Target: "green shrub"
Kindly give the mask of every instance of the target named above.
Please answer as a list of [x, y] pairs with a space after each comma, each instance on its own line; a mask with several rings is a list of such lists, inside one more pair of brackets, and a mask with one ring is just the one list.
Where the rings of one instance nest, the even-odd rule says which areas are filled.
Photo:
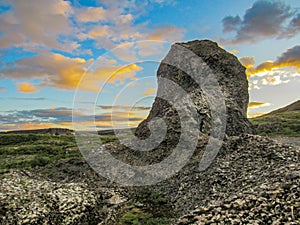
[[29, 163], [29, 167], [33, 168], [39, 166], [44, 166], [50, 163], [51, 161], [52, 160], [48, 157], [46, 156], [42, 156], [36, 155], [38, 156], [35, 156], [32, 160], [27, 163]]
[[132, 208], [121, 217], [121, 224], [128, 225], [166, 225], [170, 224], [174, 215], [172, 208], [169, 204], [168, 199], [162, 195], [158, 193], [148, 189], [144, 189], [136, 193], [135, 199], [137, 204], [133, 205]]
[[134, 225], [144, 225], [145, 223], [152, 215], [148, 213], [141, 213], [127, 212], [126, 215], [125, 213], [121, 219], [121, 221], [123, 224]]
[[115, 136], [111, 135], [112, 136], [100, 136], [100, 141], [101, 139], [102, 144], [104, 144], [118, 140], [119, 139]]
[[171, 223], [171, 219], [170, 218], [162, 217], [153, 217], [153, 215], [149, 213], [141, 212], [135, 210], [133, 211], [132, 211], [125, 213], [121, 219], [121, 223], [125, 225], [168, 225]]

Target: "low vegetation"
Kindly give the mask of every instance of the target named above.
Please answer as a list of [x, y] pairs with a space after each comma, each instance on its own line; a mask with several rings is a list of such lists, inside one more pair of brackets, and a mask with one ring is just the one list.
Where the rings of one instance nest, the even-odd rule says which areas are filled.
[[290, 111], [286, 112], [282, 112], [274, 114], [267, 115], [260, 117], [256, 118], [252, 118], [251, 121], [255, 126], [258, 134], [261, 135], [273, 136], [277, 135], [288, 136], [294, 136], [299, 137], [300, 135], [300, 111]]
[[144, 190], [136, 195], [135, 198], [137, 202], [129, 208], [123, 215], [120, 220], [121, 225], [167, 225], [171, 224], [173, 216], [174, 217], [171, 206], [167, 198], [155, 192], [148, 190]]
[[43, 166], [61, 159], [76, 157], [80, 157], [81, 155], [76, 145], [75, 140], [73, 136], [56, 136], [48, 134], [0, 134], [0, 169], [23, 168], [34, 168], [38, 166]]
[[[79, 151], [75, 141], [75, 137], [71, 135], [62, 135], [40, 134], [8, 134], [0, 134], [0, 170], [10, 169], [15, 168], [33, 168], [47, 165], [55, 162], [61, 159], [75, 158], [82, 157], [80, 151]], [[103, 143], [111, 142], [117, 139], [114, 135], [103, 135], [99, 137]]]

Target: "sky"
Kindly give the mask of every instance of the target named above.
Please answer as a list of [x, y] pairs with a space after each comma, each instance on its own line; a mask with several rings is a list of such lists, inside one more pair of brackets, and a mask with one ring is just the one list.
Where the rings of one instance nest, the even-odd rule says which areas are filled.
[[135, 126], [147, 116], [156, 92], [156, 71], [162, 58], [166, 55], [172, 43], [200, 39], [209, 39], [215, 41], [223, 48], [235, 55], [245, 67], [249, 83], [250, 99], [248, 117], [258, 116], [289, 104], [299, 99], [300, 69], [300, 0], [249, 0], [245, 1], [227, 0], [113, 0], [75, 0], [71, 1], [55, 0], [0, 0], [0, 118], [1, 124], [0, 131], [57, 127], [73, 128], [72, 113], [82, 127], [95, 127], [99, 129], [109, 129], [113, 126], [118, 127]]

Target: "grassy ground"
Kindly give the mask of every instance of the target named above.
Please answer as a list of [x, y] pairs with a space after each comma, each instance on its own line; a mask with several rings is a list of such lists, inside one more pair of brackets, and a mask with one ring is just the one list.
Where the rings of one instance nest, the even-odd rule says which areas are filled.
[[[48, 164], [53, 163], [61, 159], [75, 158], [82, 157], [80, 152], [77, 147], [74, 136], [56, 136], [48, 134], [0, 134], [0, 170], [15, 168], [34, 168], [40, 166], [44, 166]], [[107, 143], [113, 141], [117, 139], [114, 135], [103, 135], [100, 136], [102, 143]]]
[[293, 111], [289, 112], [285, 112], [263, 116], [263, 117], [253, 118], [252, 117], [251, 122], [256, 126], [258, 134], [262, 135], [275, 136], [279, 135], [286, 136], [291, 136], [300, 137], [300, 111]]
[[0, 134], [0, 169], [21, 168], [33, 168], [39, 166], [43, 166], [61, 159], [76, 157], [80, 157], [81, 155], [77, 147], [73, 136], [53, 136], [49, 134]]
[[145, 189], [137, 194], [134, 198], [136, 200], [135, 204], [128, 206], [126, 212], [122, 215], [120, 219], [119, 224], [124, 225], [169, 225], [171, 222], [174, 215], [172, 210], [171, 205], [168, 200], [168, 199], [161, 195], [148, 189]]

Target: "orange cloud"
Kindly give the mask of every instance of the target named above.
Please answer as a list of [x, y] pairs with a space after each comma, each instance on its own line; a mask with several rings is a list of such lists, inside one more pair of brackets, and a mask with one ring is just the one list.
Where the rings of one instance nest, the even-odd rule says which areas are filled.
[[271, 105], [269, 104], [271, 103], [260, 102], [251, 102], [248, 104], [248, 108], [257, 108], [267, 106]]
[[[4, 71], [5, 76], [16, 79], [20, 78], [22, 79], [26, 78], [30, 79], [35, 78], [43, 79], [40, 85], [41, 87], [50, 86], [58, 89], [73, 90], [77, 88], [82, 77], [83, 77], [80, 87], [81, 90], [90, 91], [99, 91], [99, 82], [107, 81], [111, 83], [116, 83], [118, 82], [123, 83], [125, 79], [135, 79], [135, 73], [143, 68], [135, 64], [131, 64], [127, 66], [115, 66], [110, 63], [93, 70], [88, 70], [88, 67], [94, 60], [86, 60], [82, 58], [72, 58], [59, 54], [50, 53], [46, 52], [42, 52], [41, 54], [31, 58], [24, 58], [16, 62], [15, 70], [10, 70]], [[26, 92], [28, 93], [37, 91], [35, 87], [29, 84], [23, 84], [19, 87], [19, 91]]]
[[51, 128], [58, 127], [54, 124], [50, 123], [44, 123], [28, 122], [29, 123], [13, 124], [6, 124], [4, 125], [6, 129], [5, 131], [18, 130], [27, 130], [40, 129]]
[[73, 129], [73, 125], [72, 122], [66, 122], [52, 123], [48, 123], [30, 122], [24, 122], [26, 123], [10, 124], [4, 124], [4, 130], [0, 130], [2, 131], [6, 131], [21, 130], [30, 130], [41, 129], [54, 128], [58, 128], [56, 127], [62, 128]]
[[255, 64], [254, 57], [250, 57], [246, 56], [247, 57], [243, 57], [239, 58], [239, 60], [245, 68], [250, 68], [254, 66]]
[[250, 118], [255, 118], [263, 115], [267, 113], [248, 113], [247, 117]]
[[276, 85], [284, 83], [288, 83], [290, 81], [288, 80], [283, 81], [279, 75], [277, 76], [272, 76], [274, 77], [269, 76], [265, 77], [264, 79], [263, 77], [262, 84], [266, 85], [270, 84], [268, 85]]
[[27, 83], [21, 83], [16, 85], [18, 85], [18, 92], [27, 93], [31, 93], [38, 92], [38, 90], [34, 85]]
[[109, 33], [109, 28], [108, 26], [105, 26], [101, 27], [97, 27], [92, 30], [88, 33], [88, 36], [94, 38], [94, 39], [104, 37], [108, 35]]
[[90, 86], [92, 85], [98, 92], [97, 86], [95, 86], [95, 82], [98, 81], [103, 82], [105, 81], [109, 83], [115, 83], [119, 82], [120, 84], [124, 84], [125, 79], [129, 79], [134, 80], [135, 78], [135, 73], [143, 68], [135, 64], [131, 64], [129, 65], [124, 67], [120, 66], [111, 66], [101, 67], [97, 69], [94, 71], [89, 71], [86, 75], [87, 80], [83, 80], [83, 86], [89, 85]]
[[[108, 113], [104, 113], [99, 115], [100, 119], [99, 118], [98, 120], [96, 115], [95, 121], [91, 120], [87, 121], [82, 121], [76, 122], [75, 127], [76, 129], [85, 130], [89, 130], [93, 127], [95, 126], [99, 128], [106, 129], [111, 129], [114, 127], [120, 128], [129, 127], [136, 127], [141, 121], [145, 119], [147, 115], [143, 112], [138, 112], [128, 111], [124, 112], [116, 111], [117, 112]], [[72, 127], [73, 126], [72, 122], [60, 122], [59, 125]]]
[[183, 38], [185, 30], [174, 26], [161, 26], [163, 27], [159, 27], [154, 30], [150, 31], [148, 35], [147, 34], [146, 39], [151, 40], [161, 41], [166, 40], [173, 41], [180, 40]]
[[228, 52], [232, 53], [230, 54], [235, 54], [239, 53], [239, 50], [235, 49], [232, 50]]
[[150, 107], [140, 106], [135, 106], [137, 105], [133, 106], [119, 105], [109, 106], [111, 105], [99, 105], [99, 107], [101, 110], [116, 111], [133, 111], [138, 112], [136, 111], [141, 112], [148, 112], [150, 109]]
[[[267, 72], [271, 72], [279, 69], [286, 68], [286, 67], [293, 68], [299, 73], [300, 73], [300, 46], [295, 46], [292, 48], [288, 49], [282, 54], [274, 61], [267, 61], [260, 64], [256, 67], [254, 66], [255, 62], [254, 61], [254, 57], [246, 57], [240, 58], [241, 63], [247, 68], [246, 72], [248, 77], [256, 75], [260, 73]], [[275, 81], [270, 80], [271, 83], [274, 83]]]
[[253, 72], [254, 67], [255, 63], [254, 57], [250, 57], [246, 56], [246, 57], [239, 58], [239, 60], [241, 63], [246, 69], [246, 74], [248, 78], [250, 77]]
[[283, 68], [279, 65], [273, 64], [275, 63], [271, 61], [267, 61], [262, 63], [258, 66], [256, 67], [248, 67], [246, 71], [247, 77], [251, 77], [250, 76], [265, 72], [268, 72], [276, 69]]
[[50, 60], [52, 61], [45, 64], [52, 63], [56, 66], [57, 66], [57, 76], [53, 76], [49, 77], [51, 82], [53, 83], [55, 87], [65, 89], [72, 89], [76, 88], [82, 76], [86, 71], [86, 67], [90, 63], [85, 60], [80, 58], [71, 58], [58, 54], [54, 54]]
[[106, 10], [101, 7], [87, 7], [82, 9], [81, 9], [77, 17], [78, 20], [82, 22], [97, 22], [102, 20], [102, 21], [106, 20], [106, 14], [107, 14]]

